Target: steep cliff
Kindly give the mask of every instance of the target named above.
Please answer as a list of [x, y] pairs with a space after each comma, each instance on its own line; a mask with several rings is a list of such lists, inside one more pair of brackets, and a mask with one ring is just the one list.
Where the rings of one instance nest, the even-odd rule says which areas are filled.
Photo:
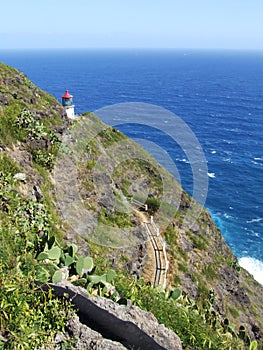
[[[37, 288], [25, 301], [21, 322], [17, 321], [21, 330], [17, 330], [10, 314], [10, 305], [18, 303], [28, 292], [26, 286], [40, 276], [45, 283], [50, 280], [45, 268], [45, 261], [38, 258], [46, 238], [55, 237], [59, 247], [65, 244], [77, 244], [80, 255], [93, 257], [97, 275], [114, 268], [116, 272], [115, 287], [118, 293], [118, 301], [131, 299], [134, 304], [154, 313], [158, 321], [179, 334], [185, 349], [214, 348], [220, 349], [233, 348], [242, 349], [254, 338], [262, 345], [263, 289], [248, 272], [241, 268], [209, 214], [182, 190], [170, 174], [138, 145], [117, 130], [106, 126], [93, 114], [85, 113], [73, 124], [69, 122], [62, 107], [53, 97], [40, 90], [20, 72], [0, 63], [0, 117], [1, 227], [1, 245], [0, 250], [2, 287], [3, 306], [1, 312], [0, 335], [5, 348], [11, 348], [20, 341], [26, 343], [36, 333], [43, 344], [36, 344], [37, 348], [51, 342], [57, 332], [63, 330], [71, 311], [51, 297], [50, 308], [41, 309], [35, 295], [39, 293]], [[154, 283], [153, 276], [156, 270], [155, 253], [151, 246], [145, 223], [153, 216], [162, 238], [166, 243], [166, 252], [169, 263], [167, 274], [166, 292], [160, 287], [154, 289], [149, 285]], [[32, 308], [46, 316], [34, 316], [39, 329], [51, 329], [50, 338], [41, 338], [35, 329], [30, 336], [26, 333], [33, 316], [28, 310]], [[62, 321], [46, 327], [56, 316], [54, 309], [63, 310]], [[66, 338], [73, 349], [69, 334], [77, 336], [78, 331], [69, 331], [75, 325], [67, 326]], [[148, 204], [147, 212], [136, 201]], [[87, 287], [87, 279], [83, 278], [82, 285]], [[62, 264], [59, 259], [51, 260], [56, 264]], [[30, 320], [23, 325], [22, 318]], [[76, 277], [70, 276], [70, 282]], [[118, 314], [118, 307], [113, 307]], [[219, 332], [225, 335], [220, 338]]]

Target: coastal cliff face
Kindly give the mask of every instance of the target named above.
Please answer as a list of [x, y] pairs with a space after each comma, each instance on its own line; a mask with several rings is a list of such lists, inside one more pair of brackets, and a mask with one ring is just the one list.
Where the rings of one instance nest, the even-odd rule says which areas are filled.
[[[182, 317], [180, 330], [180, 320], [172, 320], [168, 310], [183, 308], [198, 323], [196, 313], [207, 322], [208, 317], [214, 317], [214, 331], [219, 323], [227, 334], [234, 337], [234, 332], [242, 338], [243, 326], [245, 337], [257, 340], [262, 345], [263, 333], [263, 287], [246, 271], [242, 269], [207, 211], [199, 205], [183, 191], [170, 174], [164, 169], [142, 148], [115, 129], [106, 127], [94, 114], [86, 113], [76, 122], [70, 123], [62, 107], [54, 98], [36, 87], [24, 74], [0, 63], [0, 122], [1, 224], [0, 272], [4, 282], [11, 278], [11, 271], [17, 271], [12, 286], [5, 289], [11, 293], [20, 287], [13, 287], [31, 275], [36, 278], [35, 272], [38, 268], [37, 256], [43, 235], [52, 234], [62, 244], [77, 244], [80, 255], [93, 257], [97, 273], [102, 273], [111, 267], [116, 270], [116, 288], [123, 299], [131, 299], [134, 304], [153, 312], [159, 297], [161, 305], [155, 315], [160, 322], [180, 335], [184, 349], [199, 348], [193, 337], [188, 337], [182, 333], [186, 322]], [[153, 252], [149, 248], [149, 239], [143, 222], [153, 216], [163, 238], [166, 242], [166, 251], [169, 262], [166, 292], [160, 288], [152, 292], [150, 286], [155, 269]], [[0, 323], [0, 336], [7, 349], [11, 338], [11, 321], [4, 312], [0, 310], [4, 322]], [[76, 325], [71, 318], [64, 334], [79, 338], [84, 331], [80, 332], [81, 324]], [[98, 299], [93, 301], [119, 316], [123, 311], [111, 301], [107, 303]], [[148, 211], [142, 213], [140, 208], [131, 204], [133, 199], [148, 203]], [[163, 348], [168, 348], [169, 340], [176, 335], [166, 329], [166, 342], [160, 343]], [[105, 343], [103, 349], [118, 348], [116, 344]], [[147, 329], [145, 317], [139, 321], [141, 329]], [[30, 241], [31, 236], [38, 236], [37, 243]], [[177, 295], [173, 301], [169, 296], [176, 291]], [[237, 350], [247, 346], [238, 342]], [[37, 215], [41, 223], [37, 222], [33, 215]], [[57, 325], [57, 332], [64, 327]], [[156, 319], [151, 320], [156, 326]], [[147, 334], [152, 336], [150, 329]], [[92, 347], [91, 341], [87, 346]]]

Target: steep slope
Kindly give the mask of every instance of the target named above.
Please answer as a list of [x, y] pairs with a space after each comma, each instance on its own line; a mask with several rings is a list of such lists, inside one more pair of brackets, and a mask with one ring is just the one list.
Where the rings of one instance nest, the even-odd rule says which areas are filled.
[[[236, 332], [243, 325], [251, 338], [255, 338], [262, 342], [263, 296], [263, 287], [256, 282], [250, 274], [241, 268], [209, 214], [184, 192], [169, 173], [164, 169], [142, 148], [115, 129], [106, 127], [94, 114], [86, 113], [71, 126], [62, 107], [53, 97], [40, 90], [20, 72], [0, 63], [0, 122], [1, 222], [1, 275], [4, 281], [10, 279], [11, 271], [17, 273], [12, 286], [3, 288], [3, 295], [24, 288], [33, 281], [39, 263], [36, 259], [43, 236], [52, 234], [60, 241], [77, 243], [83, 255], [91, 254], [96, 262], [98, 273], [112, 267], [117, 270], [116, 286], [123, 297], [134, 298], [133, 302], [151, 311], [154, 305], [160, 305], [156, 313], [166, 310], [158, 316], [158, 320], [174, 330], [179, 327], [168, 311], [175, 312], [175, 308], [179, 309], [180, 300], [176, 303], [160, 290], [153, 291], [148, 285], [150, 253], [147, 248], [147, 233], [141, 219], [132, 206], [133, 199], [148, 203], [149, 211], [144, 213], [148, 218], [152, 215], [167, 243], [167, 252], [169, 260], [168, 291], [180, 289], [187, 306], [184, 311], [201, 330], [200, 320], [215, 314], [215, 323], [223, 321], [226, 332], [231, 335], [231, 322], [235, 325]], [[193, 327], [187, 335], [182, 333], [184, 349], [202, 348], [194, 340]], [[8, 333], [1, 322], [1, 336], [6, 339]], [[138, 282], [131, 280], [127, 273], [135, 276]], [[52, 322], [54, 315], [44, 322]], [[1, 317], [7, 317], [5, 313], [1, 313]], [[58, 330], [61, 325], [54, 324]]]
[[[143, 269], [141, 261], [147, 262], [147, 257], [141, 257], [140, 248], [146, 253], [145, 245], [146, 239], [145, 230], [132, 208], [126, 207], [134, 197], [149, 204], [148, 218], [152, 215], [168, 244], [168, 256], [170, 261], [168, 275], [168, 285], [179, 288], [187, 293], [192, 298], [200, 302], [207, 300], [213, 295], [213, 307], [221, 315], [237, 326], [245, 326], [251, 337], [262, 338], [263, 288], [248, 272], [240, 267], [237, 260], [207, 211], [201, 207], [181, 189], [169, 173], [138, 145], [114, 129], [106, 127], [97, 117], [87, 113], [79, 122], [79, 126], [71, 131], [71, 138], [78, 141], [72, 146], [71, 141], [68, 143], [73, 151], [73, 157], [78, 167], [78, 171], [73, 177], [78, 178], [77, 193], [73, 192], [75, 199], [79, 192], [78, 212], [77, 221], [72, 223], [79, 234], [84, 235], [86, 240], [110, 248], [118, 247], [116, 250], [108, 249], [108, 257], [114, 261], [115, 267], [121, 265], [121, 259], [133, 260], [129, 271], [140, 277]], [[62, 210], [69, 222], [72, 218], [71, 213], [67, 212], [68, 205], [65, 201], [68, 184], [70, 172], [66, 171], [63, 177], [60, 173], [57, 179], [63, 189], [62, 196], [64, 203]], [[83, 226], [78, 229], [78, 222], [89, 216], [89, 223], [93, 221], [93, 229]], [[58, 169], [67, 169], [69, 157], [62, 157]], [[101, 222], [107, 226], [94, 232], [94, 227]], [[88, 147], [88, 151], [81, 152], [78, 143], [83, 146]], [[123, 235], [124, 229], [134, 226]], [[136, 230], [136, 234], [131, 234], [132, 230]], [[117, 227], [123, 228], [117, 232]], [[145, 278], [148, 272], [144, 270]], [[118, 226], [118, 217], [121, 222]], [[126, 240], [128, 234], [128, 245]], [[120, 259], [120, 249], [122, 254]]]

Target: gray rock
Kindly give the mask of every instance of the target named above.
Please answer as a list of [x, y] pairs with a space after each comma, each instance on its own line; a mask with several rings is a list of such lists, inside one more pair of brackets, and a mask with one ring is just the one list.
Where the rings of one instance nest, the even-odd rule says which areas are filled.
[[123, 345], [117, 342], [109, 340], [104, 338], [97, 332], [89, 328], [85, 325], [80, 322], [78, 317], [74, 317], [68, 322], [67, 327], [68, 332], [71, 337], [77, 339], [77, 343], [74, 349], [107, 350], [122, 350], [127, 349]]
[[17, 173], [12, 177], [15, 179], [22, 182], [26, 182], [26, 179], [27, 177], [25, 173]]
[[8, 94], [0, 93], [0, 105], [5, 106], [9, 104], [11, 97], [11, 93], [10, 95]]
[[99, 298], [93, 297], [89, 297], [93, 302], [102, 308], [113, 314], [120, 319], [124, 321], [128, 321], [132, 322], [138, 326], [142, 330], [147, 334], [153, 338], [157, 343], [163, 347], [168, 350], [181, 350], [182, 348], [181, 342], [179, 337], [171, 330], [166, 328], [163, 324], [159, 324], [157, 320], [153, 314], [142, 310], [138, 307], [133, 305], [123, 306], [125, 305], [120, 305], [108, 299], [100, 297]]
[[34, 185], [33, 190], [34, 188], [34, 194], [38, 202], [39, 200], [39, 202], [42, 201], [43, 197], [44, 197], [42, 192], [40, 188], [38, 187], [40, 186]]
[[114, 209], [115, 199], [114, 194], [112, 188], [108, 188], [103, 192], [101, 193], [101, 197], [99, 198], [98, 203], [99, 205], [104, 207], [107, 208], [108, 211], [112, 212]]
[[[128, 332], [134, 332], [134, 327], [140, 331], [133, 334], [141, 337], [140, 338], [146, 345], [149, 350], [149, 340], [152, 341], [152, 346], [156, 345], [155, 350], [160, 346], [160, 349], [175, 350], [182, 350], [180, 338], [171, 330], [167, 329], [163, 324], [159, 324], [154, 315], [149, 312], [144, 311], [130, 303], [127, 305], [120, 305], [108, 299], [101, 297], [91, 297], [85, 289], [73, 285], [68, 282], [49, 285], [54, 289], [55, 295], [60, 296], [65, 293], [72, 298], [74, 304], [80, 311], [81, 320], [87, 325], [93, 325], [95, 330], [103, 329], [102, 334], [112, 335], [112, 339], [128, 339], [132, 333], [123, 335], [123, 333], [117, 334], [116, 330], [123, 332], [123, 328]], [[118, 342], [103, 338], [101, 334], [95, 332], [88, 327], [79, 322], [78, 318], [74, 317], [67, 325], [69, 335], [77, 339], [79, 346], [76, 348], [89, 349], [104, 349], [108, 350], [115, 349], [124, 349], [122, 343], [125, 345], [125, 342]], [[123, 321], [125, 325], [124, 328], [120, 325]], [[106, 318], [108, 323], [105, 323]]]

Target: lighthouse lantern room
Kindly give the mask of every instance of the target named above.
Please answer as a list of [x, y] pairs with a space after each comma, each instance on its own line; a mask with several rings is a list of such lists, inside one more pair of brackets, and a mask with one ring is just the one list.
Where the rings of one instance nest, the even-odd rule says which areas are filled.
[[67, 89], [65, 93], [62, 97], [62, 105], [64, 108], [67, 114], [68, 118], [73, 119], [75, 119], [76, 118], [74, 110], [73, 100], [73, 96], [70, 94], [69, 93]]

